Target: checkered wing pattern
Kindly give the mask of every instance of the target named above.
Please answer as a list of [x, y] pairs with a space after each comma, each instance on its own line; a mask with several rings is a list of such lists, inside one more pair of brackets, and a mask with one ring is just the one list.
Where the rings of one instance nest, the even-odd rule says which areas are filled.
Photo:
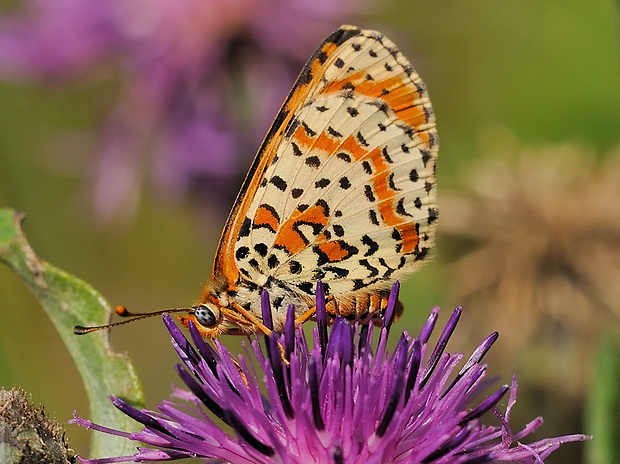
[[307, 64], [275, 121], [256, 158], [229, 219], [220, 243], [213, 271], [214, 279], [226, 279], [231, 287], [243, 281], [262, 286], [269, 282], [302, 294], [313, 295], [316, 280], [321, 279], [331, 294], [342, 297], [389, 288], [394, 280], [414, 271], [425, 261], [433, 245], [437, 215], [436, 202], [435, 168], [438, 145], [434, 116], [424, 83], [392, 42], [377, 32], [344, 26], [326, 39]]

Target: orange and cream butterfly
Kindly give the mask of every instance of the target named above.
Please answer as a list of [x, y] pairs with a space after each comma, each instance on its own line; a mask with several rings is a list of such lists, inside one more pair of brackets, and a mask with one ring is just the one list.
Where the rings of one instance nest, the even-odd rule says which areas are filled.
[[[274, 122], [255, 158], [229, 216], [218, 246], [210, 282], [204, 287], [198, 305], [184, 309], [189, 315], [179, 317], [186, 326], [192, 320], [203, 336], [211, 338], [226, 334], [268, 333], [261, 316], [261, 290], [268, 289], [275, 331], [283, 331], [288, 304], [295, 304], [298, 324], [313, 317], [316, 281], [321, 280], [328, 295], [327, 306], [328, 316], [342, 315], [361, 322], [369, 322], [382, 315], [393, 282], [416, 270], [426, 261], [433, 246], [437, 219], [435, 173], [438, 140], [433, 112], [425, 85], [407, 60], [391, 41], [378, 32], [345, 25], [327, 37], [307, 62]], [[86, 333], [96, 328], [77, 327], [75, 333]]]

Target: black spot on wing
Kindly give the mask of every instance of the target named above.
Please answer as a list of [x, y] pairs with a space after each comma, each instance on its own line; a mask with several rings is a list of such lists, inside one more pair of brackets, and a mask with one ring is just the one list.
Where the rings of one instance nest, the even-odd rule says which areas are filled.
[[375, 252], [379, 250], [379, 244], [367, 235], [363, 235], [365, 236], [362, 236], [362, 243], [367, 246], [368, 246], [368, 249], [364, 255], [365, 256], [372, 256]]
[[267, 263], [269, 268], [272, 269], [276, 268], [279, 264], [279, 261], [277, 257], [273, 254], [272, 253], [268, 259]]
[[429, 208], [428, 213], [428, 224], [430, 224], [437, 220], [438, 216], [438, 210], [435, 208]]
[[342, 134], [334, 129], [332, 128], [334, 127], [329, 126], [327, 130], [327, 133], [332, 137], [337, 138], [341, 138], [342, 136]]
[[298, 157], [303, 155], [303, 153], [299, 147], [295, 142], [291, 142], [291, 145], [293, 150], [293, 154]]
[[343, 152], [339, 152], [336, 156], [338, 158], [348, 163], [352, 162], [351, 161], [351, 158], [349, 154]]
[[315, 182], [315, 188], [322, 188], [320, 189], [327, 187], [330, 183], [331, 181], [327, 178], [323, 178]]
[[297, 261], [292, 260], [292, 261], [289, 262], [289, 269], [292, 274], [297, 274], [301, 273], [302, 269], [302, 265]]
[[430, 150], [424, 149], [420, 149], [422, 156], [422, 160], [424, 165], [426, 166], [427, 162], [432, 158], [432, 154]]
[[316, 132], [309, 127], [305, 122], [302, 122], [302, 126], [307, 135], [312, 138], [316, 136]]
[[400, 191], [403, 190], [397, 187], [396, 187], [394, 180], [394, 177], [395, 173], [393, 172], [392, 171], [388, 177], [388, 185], [392, 191]]
[[268, 248], [266, 244], [262, 243], [256, 243], [258, 244], [254, 245], [254, 249], [260, 256], [265, 257], [268, 251]]
[[245, 277], [249, 279], [250, 277], [250, 276], [249, 272], [245, 269], [241, 267], [239, 267], [239, 270], [241, 274]]
[[275, 175], [268, 181], [281, 191], [285, 191], [287, 187], [287, 183], [280, 177], [276, 175]]
[[235, 258], [238, 260], [242, 260], [247, 258], [249, 254], [249, 248], [245, 246], [238, 248], [235, 253]]
[[379, 220], [378, 219], [376, 211], [372, 210], [369, 210], [369, 216], [370, 222], [374, 225], [379, 226], [380, 224]]
[[389, 155], [387, 148], [388, 147], [384, 147], [382, 150], [382, 153], [383, 157], [388, 163], [393, 164], [393, 161]]
[[398, 202], [397, 204], [396, 211], [399, 215], [412, 217], [412, 215], [408, 213], [405, 209], [404, 204], [404, 198], [401, 198]]
[[243, 222], [240, 228], [238, 233], [240, 238], [241, 237], [245, 237], [249, 235], [251, 228], [251, 222], [252, 222], [250, 218], [246, 217]]
[[313, 294], [314, 284], [311, 282], [304, 282], [296, 285], [302, 291], [307, 294], [311, 295]]
[[333, 43], [336, 45], [341, 45], [350, 39], [359, 35], [362, 33], [361, 29], [354, 27], [349, 27], [345, 28], [341, 28], [332, 33], [330, 36], [325, 39], [322, 45], [319, 49], [322, 49], [325, 44], [329, 43]]
[[331, 272], [334, 274], [335, 278], [344, 278], [348, 276], [349, 272], [349, 270], [347, 269], [335, 266], [324, 266], [323, 268], [325, 272]]
[[345, 190], [349, 189], [351, 186], [351, 184], [348, 178], [347, 177], [343, 177], [339, 179], [339, 184], [342, 189]]
[[371, 265], [370, 264], [367, 259], [363, 259], [359, 260], [360, 265], [367, 269], [369, 272], [368, 277], [374, 277], [378, 275], [379, 274], [379, 270], [375, 267]]
[[379, 261], [382, 266], [386, 268], [386, 269], [381, 277], [387, 279], [391, 277], [391, 276], [395, 270], [396, 269], [391, 268], [386, 262], [384, 258], [379, 258]]
[[368, 143], [361, 133], [361, 132], [358, 131], [356, 135], [356, 138], [360, 145], [366, 147], [370, 146], [369, 145]]
[[364, 190], [364, 192], [365, 196], [369, 202], [375, 202], [376, 199], [372, 190], [372, 187], [368, 184], [366, 184]]
[[430, 250], [426, 247], [424, 247], [419, 250], [414, 251], [415, 261], [419, 261], [425, 259], [428, 254]]
[[316, 168], [320, 167], [321, 163], [319, 157], [314, 155], [306, 158], [305, 162], [309, 167]]

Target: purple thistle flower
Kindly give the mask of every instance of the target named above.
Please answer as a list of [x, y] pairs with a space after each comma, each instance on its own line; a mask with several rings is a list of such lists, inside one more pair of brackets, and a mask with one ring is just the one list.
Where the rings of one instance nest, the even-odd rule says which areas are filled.
[[[167, 314], [163, 319], [172, 336], [173, 345], [185, 365], [177, 364], [177, 371], [189, 390], [175, 389], [172, 400], [166, 400], [158, 406], [159, 411], [138, 410], [117, 398], [111, 398], [116, 407], [145, 426], [141, 432], [128, 433], [107, 428], [76, 416], [73, 422], [85, 427], [143, 442], [156, 448], [138, 448], [136, 455], [82, 461], [93, 464], [133, 461], [166, 461], [188, 457], [215, 458], [234, 463], [390, 463], [451, 464], [496, 462], [539, 463], [562, 444], [589, 439], [584, 434], [545, 439], [525, 445], [519, 441], [543, 424], [541, 418], [534, 419], [520, 432], [514, 434], [508, 423], [516, 398], [516, 379], [493, 392], [480, 402], [473, 401], [488, 385], [483, 357], [497, 338], [497, 332], [486, 338], [455, 376], [454, 371], [464, 355], [445, 353], [446, 345], [461, 316], [461, 308], [454, 310], [435, 347], [428, 346], [428, 341], [437, 321], [438, 308], [434, 308], [417, 338], [402, 333], [393, 352], [387, 352], [386, 347], [399, 287], [397, 282], [393, 288], [382, 329], [366, 325], [355, 327], [339, 316], [327, 333], [324, 297], [317, 298], [317, 324], [310, 344], [301, 328], [294, 329], [294, 310], [289, 306], [286, 331], [282, 334], [273, 333], [261, 343], [259, 337], [251, 338], [245, 354], [235, 357], [216, 339], [214, 349], [202, 339], [195, 327], [190, 323], [191, 345]], [[501, 425], [485, 425], [480, 418], [491, 410]], [[505, 413], [499, 411], [498, 404], [508, 394]], [[269, 315], [268, 299], [263, 300], [263, 313]], [[264, 380], [265, 396], [261, 393], [259, 378]], [[319, 282], [316, 295], [324, 295]], [[256, 358], [258, 369], [249, 361]]]

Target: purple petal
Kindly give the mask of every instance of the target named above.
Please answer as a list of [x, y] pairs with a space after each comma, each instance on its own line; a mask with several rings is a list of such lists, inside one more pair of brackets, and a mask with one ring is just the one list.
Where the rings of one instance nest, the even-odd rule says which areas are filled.
[[389, 297], [384, 317], [383, 324], [384, 327], [388, 333], [390, 329], [393, 322], [394, 316], [394, 310], [396, 305], [398, 301], [398, 297], [400, 288], [400, 284], [399, 281], [395, 281], [392, 287]]
[[273, 324], [271, 308], [269, 298], [269, 293], [264, 288], [261, 293], [261, 307], [263, 322], [268, 329], [273, 330]]

